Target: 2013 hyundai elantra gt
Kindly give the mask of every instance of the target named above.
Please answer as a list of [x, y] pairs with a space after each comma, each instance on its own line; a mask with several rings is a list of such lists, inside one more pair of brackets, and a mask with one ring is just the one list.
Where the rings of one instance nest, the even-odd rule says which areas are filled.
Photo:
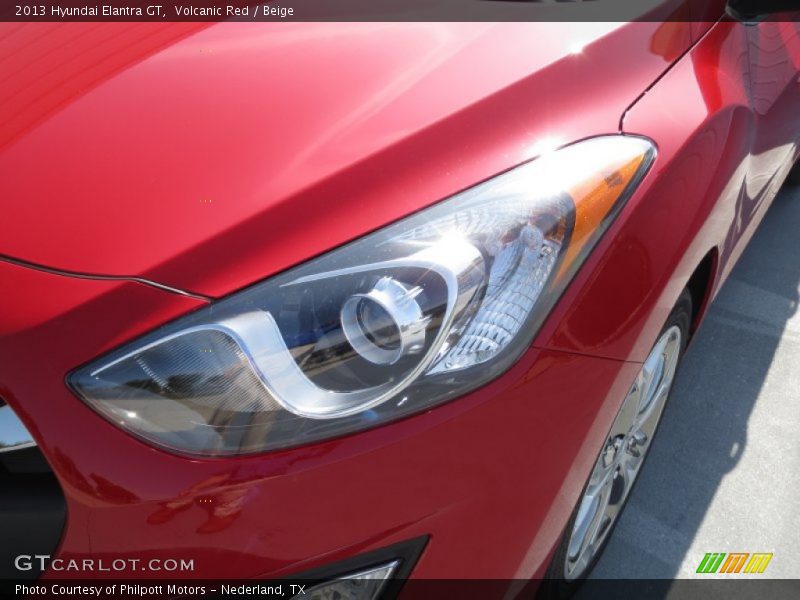
[[[39, 553], [55, 559], [138, 560], [119, 571], [45, 571], [45, 577], [320, 578], [359, 577], [328, 585], [378, 598], [385, 579], [550, 579], [561, 593], [586, 576], [598, 557], [648, 453], [680, 359], [711, 301], [796, 161], [800, 134], [800, 27], [790, 19], [744, 23], [724, 16], [721, 1], [702, 21], [649, 23], [405, 23], [35, 24], [0, 28], [0, 202], [0, 455], [3, 483], [3, 573], [22, 578], [14, 557]], [[191, 560], [192, 572], [138, 568], [153, 560]]]

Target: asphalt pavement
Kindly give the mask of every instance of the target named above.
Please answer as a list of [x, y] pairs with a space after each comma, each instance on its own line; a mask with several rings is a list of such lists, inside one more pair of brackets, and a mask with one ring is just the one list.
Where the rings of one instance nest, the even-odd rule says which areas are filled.
[[800, 578], [800, 314], [797, 309], [800, 291], [800, 187], [785, 187], [772, 205], [731, 275], [717, 297], [684, 360], [649, 458], [610, 542], [592, 577], [599, 578], [682, 578], [705, 577], [695, 573], [706, 552], [774, 553], [762, 577]]

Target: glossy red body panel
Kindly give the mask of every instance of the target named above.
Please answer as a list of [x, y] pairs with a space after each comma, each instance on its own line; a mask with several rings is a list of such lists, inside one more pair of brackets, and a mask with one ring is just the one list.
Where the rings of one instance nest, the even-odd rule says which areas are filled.
[[[20, 136], [16, 127], [2, 133], [0, 169], [0, 196], [12, 199], [0, 227], [0, 254], [63, 270], [112, 275], [135, 275], [216, 297], [277, 272], [399, 218], [535, 156], [544, 143], [617, 132], [621, 111], [690, 44], [690, 24], [637, 23], [628, 25], [527, 23], [291, 24], [217, 24], [156, 53], [118, 38], [129, 67], [71, 99], [69, 86], [53, 84], [64, 106], [54, 114], [48, 102], [46, 119], [23, 93], [6, 100], [9, 112], [35, 113], [25, 120], [36, 124]], [[6, 35], [18, 45], [36, 44], [38, 28]], [[36, 60], [13, 54], [9, 71], [27, 73]], [[104, 28], [86, 28], [82, 43], [109, 36]], [[125, 228], [115, 225], [124, 214]]]
[[774, 197], [792, 165], [800, 136], [800, 80], [800, 26], [796, 22], [764, 23], [751, 27], [727, 20], [716, 25], [652, 90], [625, 115], [623, 131], [647, 136], [657, 141], [659, 152], [653, 169], [592, 258], [598, 268], [584, 268], [537, 339], [538, 345], [627, 360], [643, 360], [680, 293], [703, 258], [709, 253], [717, 255], [719, 268], [709, 294], [713, 297]]
[[[77, 366], [206, 302], [133, 282], [92, 280], [46, 273], [0, 261], [0, 303], [0, 394], [23, 416], [66, 490], [69, 518], [58, 556], [193, 557], [201, 577], [263, 577], [295, 572], [425, 534], [432, 538], [414, 571], [414, 577], [522, 578], [542, 575], [620, 403], [680, 291], [705, 255], [719, 256], [709, 292], [713, 296], [789, 170], [800, 138], [800, 50], [795, 23], [763, 23], [750, 29], [739, 23], [692, 23], [603, 25], [363, 24], [215, 25], [196, 33], [174, 30], [174, 44], [120, 45], [118, 62], [79, 91], [56, 81], [41, 108], [3, 97], [18, 116], [0, 131], [1, 254], [70, 271], [144, 278], [215, 297], [248, 285], [533, 157], [547, 140], [570, 141], [622, 129], [652, 138], [659, 148], [655, 165], [552, 312], [532, 347], [505, 375], [475, 392], [425, 413], [361, 433], [301, 448], [246, 458], [199, 460], [171, 455], [143, 444], [86, 408], [65, 386], [64, 377]], [[14, 31], [0, 43], [32, 45], [39, 30]], [[105, 35], [103, 27], [83, 30], [84, 41]]]

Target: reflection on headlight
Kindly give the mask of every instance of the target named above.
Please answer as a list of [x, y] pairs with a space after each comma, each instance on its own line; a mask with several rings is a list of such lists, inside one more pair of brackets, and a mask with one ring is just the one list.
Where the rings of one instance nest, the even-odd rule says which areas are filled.
[[370, 427], [433, 406], [488, 381], [508, 368], [530, 343], [540, 323], [649, 166], [654, 150], [648, 141], [630, 136], [609, 136], [578, 143], [510, 171], [391, 226], [227, 298], [208, 309], [179, 320], [73, 373], [70, 382], [83, 399], [110, 420], [152, 443], [176, 451], [208, 455], [238, 454], [288, 447]]

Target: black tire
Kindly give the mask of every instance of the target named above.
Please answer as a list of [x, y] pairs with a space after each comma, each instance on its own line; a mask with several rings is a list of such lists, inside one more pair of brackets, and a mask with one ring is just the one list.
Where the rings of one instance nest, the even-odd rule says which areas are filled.
[[[581, 586], [594, 568], [606, 547], [630, 497], [630, 494], [625, 501], [618, 517], [611, 525], [611, 529], [591, 562], [580, 578], [571, 581], [565, 580], [564, 569], [570, 539], [578, 512], [580, 501], [588, 484], [588, 479], [562, 535], [561, 540], [537, 593], [537, 599], [563, 599], [571, 597]], [[681, 345], [679, 363], [679, 367], [688, 342], [692, 316], [692, 296], [688, 290], [684, 289], [657, 339], [672, 326], [678, 326], [681, 330]], [[632, 483], [631, 494], [635, 489], [637, 479]], [[646, 461], [647, 455], [645, 455], [643, 465]]]
[[800, 185], [800, 161], [799, 159], [790, 172], [786, 180], [786, 183], [791, 186], [796, 186]]

